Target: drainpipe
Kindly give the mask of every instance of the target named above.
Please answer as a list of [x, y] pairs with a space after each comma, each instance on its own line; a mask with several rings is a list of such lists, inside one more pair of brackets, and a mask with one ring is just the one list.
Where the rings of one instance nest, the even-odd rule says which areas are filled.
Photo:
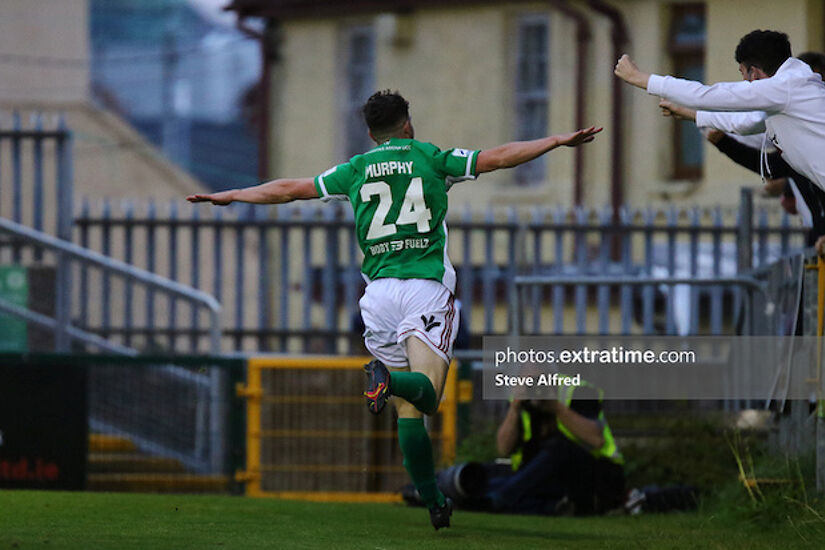
[[[572, 8], [566, 0], [547, 0], [550, 6], [576, 22], [576, 61], [575, 88], [577, 93], [574, 110], [574, 125], [577, 129], [586, 126], [585, 115], [587, 59], [587, 50], [592, 34], [589, 21], [582, 13]], [[573, 202], [575, 206], [580, 206], [583, 201], [583, 193], [584, 147], [575, 147], [574, 152], [574, 173]]]
[[269, 179], [269, 168], [270, 122], [271, 104], [270, 100], [271, 86], [271, 64], [277, 61], [278, 57], [277, 47], [270, 38], [275, 24], [267, 18], [265, 32], [259, 32], [246, 25], [244, 18], [238, 17], [236, 24], [236, 28], [247, 36], [259, 42], [261, 51], [261, 74], [257, 100], [258, 104], [260, 121], [258, 131], [259, 152], [258, 171], [259, 180], [264, 181]]
[[[613, 77], [612, 82], [612, 100], [611, 143], [613, 151], [611, 162], [612, 177], [611, 182], [611, 201], [614, 224], [619, 222], [620, 209], [624, 202], [624, 176], [623, 169], [624, 151], [623, 128], [623, 85], [620, 79]], [[614, 7], [605, 3], [601, 0], [588, 0], [587, 5], [594, 11], [606, 17], [610, 20], [612, 27], [611, 37], [613, 49], [613, 58], [614, 63], [622, 55], [629, 41], [627, 27], [620, 11]]]

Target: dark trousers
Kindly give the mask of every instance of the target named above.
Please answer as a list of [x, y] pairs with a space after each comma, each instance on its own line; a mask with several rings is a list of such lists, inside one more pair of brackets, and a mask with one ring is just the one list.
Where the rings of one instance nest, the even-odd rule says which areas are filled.
[[572, 505], [575, 515], [603, 513], [622, 504], [624, 499], [624, 477], [622, 467], [606, 459], [597, 459], [578, 445], [563, 437], [558, 437], [546, 442], [535, 456], [515, 472], [494, 476], [488, 479], [488, 501], [493, 511], [534, 514], [555, 514], [560, 503], [565, 496]]

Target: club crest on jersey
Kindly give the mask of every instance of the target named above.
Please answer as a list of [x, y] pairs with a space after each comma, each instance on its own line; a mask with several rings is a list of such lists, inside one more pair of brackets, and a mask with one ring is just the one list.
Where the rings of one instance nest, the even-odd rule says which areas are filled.
[[433, 328], [440, 326], [441, 324], [440, 322], [436, 321], [434, 316], [430, 316], [429, 319], [422, 314], [421, 319], [424, 325], [425, 331], [428, 332]]

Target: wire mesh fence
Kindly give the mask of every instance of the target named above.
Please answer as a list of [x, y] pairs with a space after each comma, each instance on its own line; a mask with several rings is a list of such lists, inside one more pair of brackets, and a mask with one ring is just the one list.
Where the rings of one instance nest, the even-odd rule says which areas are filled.
[[201, 357], [131, 357], [59, 354], [5, 354], [1, 360], [4, 383], [0, 388], [0, 428], [3, 444], [0, 448], [0, 462], [16, 465], [23, 472], [16, 476], [0, 476], [3, 486], [23, 486], [38, 464], [54, 465], [57, 474], [54, 480], [39, 480], [41, 489], [72, 481], [63, 488], [163, 492], [229, 492], [232, 488], [232, 473], [243, 461], [243, 403], [234, 395], [234, 383], [242, 378], [244, 361]]

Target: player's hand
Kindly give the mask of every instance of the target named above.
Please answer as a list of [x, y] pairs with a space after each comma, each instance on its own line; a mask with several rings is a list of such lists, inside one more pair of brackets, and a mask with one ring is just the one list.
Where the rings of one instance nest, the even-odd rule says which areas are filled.
[[663, 116], [670, 117], [680, 120], [686, 120], [695, 121], [696, 115], [696, 111], [688, 108], [676, 103], [663, 99], [661, 99], [659, 103], [659, 107]]
[[594, 126], [570, 133], [558, 135], [559, 141], [559, 145], [562, 145], [570, 147], [574, 147], [584, 143], [592, 142], [595, 138], [595, 135], [602, 131], [603, 127], [594, 127]]
[[547, 400], [544, 405], [546, 409], [554, 414], [558, 414], [560, 410], [563, 406], [556, 398], [551, 400]]
[[783, 194], [780, 200], [780, 204], [784, 211], [791, 215], [797, 215], [798, 213], [795, 197], [793, 195], [787, 196]]
[[787, 178], [767, 178], [763, 187], [763, 192], [766, 197], [779, 197], [783, 194], [788, 183]]
[[614, 74], [626, 82], [640, 88], [646, 89], [650, 75], [640, 70], [627, 54], [623, 54], [619, 59], [614, 69]]
[[195, 194], [186, 197], [186, 200], [192, 203], [206, 202], [210, 202], [215, 205], [222, 206], [228, 205], [232, 203], [234, 199], [232, 190], [208, 194]]
[[701, 131], [707, 141], [714, 145], [719, 143], [720, 140], [726, 135], [723, 131], [711, 128], [702, 128]]

